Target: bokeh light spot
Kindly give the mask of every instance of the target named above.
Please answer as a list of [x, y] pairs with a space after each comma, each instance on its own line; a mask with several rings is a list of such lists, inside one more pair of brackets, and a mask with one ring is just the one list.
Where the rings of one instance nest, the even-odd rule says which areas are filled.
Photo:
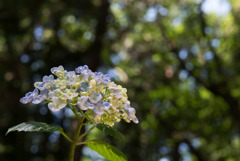
[[149, 7], [146, 12], [146, 13], [144, 17], [146, 21], [151, 22], [155, 21], [157, 16], [157, 12], [156, 8], [152, 7]]
[[15, 75], [11, 72], [7, 72], [7, 74], [6, 72], [4, 77], [6, 81], [10, 81], [13, 80], [14, 76]]
[[23, 63], [28, 63], [30, 59], [29, 55], [25, 54], [23, 54], [22, 56], [21, 54], [20, 61]]

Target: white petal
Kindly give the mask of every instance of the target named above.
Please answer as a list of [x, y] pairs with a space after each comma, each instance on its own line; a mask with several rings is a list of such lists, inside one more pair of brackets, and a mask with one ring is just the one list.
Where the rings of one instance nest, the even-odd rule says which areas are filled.
[[133, 118], [133, 122], [137, 124], [138, 122], [139, 124], [139, 122], [136, 116]]
[[58, 108], [61, 109], [65, 107], [66, 107], [67, 104], [65, 102], [63, 103], [58, 105]]
[[51, 101], [48, 105], [48, 107], [51, 111], [55, 112], [53, 111], [58, 111], [60, 110], [56, 107], [54, 105]]

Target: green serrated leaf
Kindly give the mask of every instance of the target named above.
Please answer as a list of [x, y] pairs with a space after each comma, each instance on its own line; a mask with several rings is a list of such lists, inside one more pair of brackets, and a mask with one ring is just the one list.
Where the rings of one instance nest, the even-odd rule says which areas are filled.
[[88, 147], [95, 151], [107, 159], [111, 161], [127, 161], [127, 157], [120, 151], [116, 148], [109, 144], [100, 140], [90, 140], [92, 141], [88, 141], [88, 144], [87, 142]]
[[38, 122], [24, 122], [8, 129], [8, 132], [7, 130], [6, 135], [10, 132], [16, 131], [33, 132], [50, 132], [62, 130], [62, 128], [57, 126], [46, 124], [48, 123]]
[[97, 127], [98, 129], [112, 136], [117, 140], [119, 140], [123, 145], [125, 141], [125, 140], [124, 136], [116, 129], [108, 125], [104, 124], [98, 124]]

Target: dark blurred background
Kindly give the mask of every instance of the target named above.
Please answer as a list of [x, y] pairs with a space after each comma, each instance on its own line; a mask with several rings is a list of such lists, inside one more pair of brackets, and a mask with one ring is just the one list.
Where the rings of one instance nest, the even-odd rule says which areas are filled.
[[[136, 109], [140, 124], [122, 122], [114, 126], [125, 135], [127, 144], [123, 145], [98, 131], [94, 131], [90, 137], [96, 137], [104, 140], [116, 146], [127, 155], [129, 161], [238, 161], [240, 157], [240, 63], [240, 1], [236, 0], [173, 0], [169, 1], [157, 0], [66, 0], [0, 0], [0, 7], [0, 161], [68, 161], [69, 143], [58, 133], [11, 133], [5, 136], [6, 131], [10, 127], [25, 121], [40, 121], [63, 126], [66, 131], [70, 131], [74, 128], [72, 115], [64, 109], [55, 113], [50, 112], [45, 104], [35, 105], [21, 105], [19, 100], [25, 93], [34, 89], [33, 83], [40, 80], [45, 75], [49, 75], [51, 67], [62, 65], [68, 70], [72, 70], [81, 65], [88, 65], [92, 70], [110, 74], [115, 81], [128, 89], [128, 95], [132, 105]], [[104, 160], [86, 147], [78, 147], [78, 157], [81, 161]]]

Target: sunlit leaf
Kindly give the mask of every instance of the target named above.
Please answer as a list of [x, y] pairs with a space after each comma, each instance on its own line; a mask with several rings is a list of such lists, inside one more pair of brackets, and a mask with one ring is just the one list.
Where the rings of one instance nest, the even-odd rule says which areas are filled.
[[58, 131], [62, 129], [62, 128], [57, 126], [46, 124], [48, 123], [38, 122], [24, 122], [22, 123], [17, 125], [11, 128], [9, 128], [6, 134], [6, 135], [10, 132], [16, 131], [33, 132], [49, 132]]
[[125, 155], [120, 151], [116, 148], [109, 144], [100, 140], [90, 140], [92, 141], [88, 141], [87, 146], [88, 144], [88, 147], [95, 151], [107, 159], [111, 161], [127, 161], [127, 159]]

